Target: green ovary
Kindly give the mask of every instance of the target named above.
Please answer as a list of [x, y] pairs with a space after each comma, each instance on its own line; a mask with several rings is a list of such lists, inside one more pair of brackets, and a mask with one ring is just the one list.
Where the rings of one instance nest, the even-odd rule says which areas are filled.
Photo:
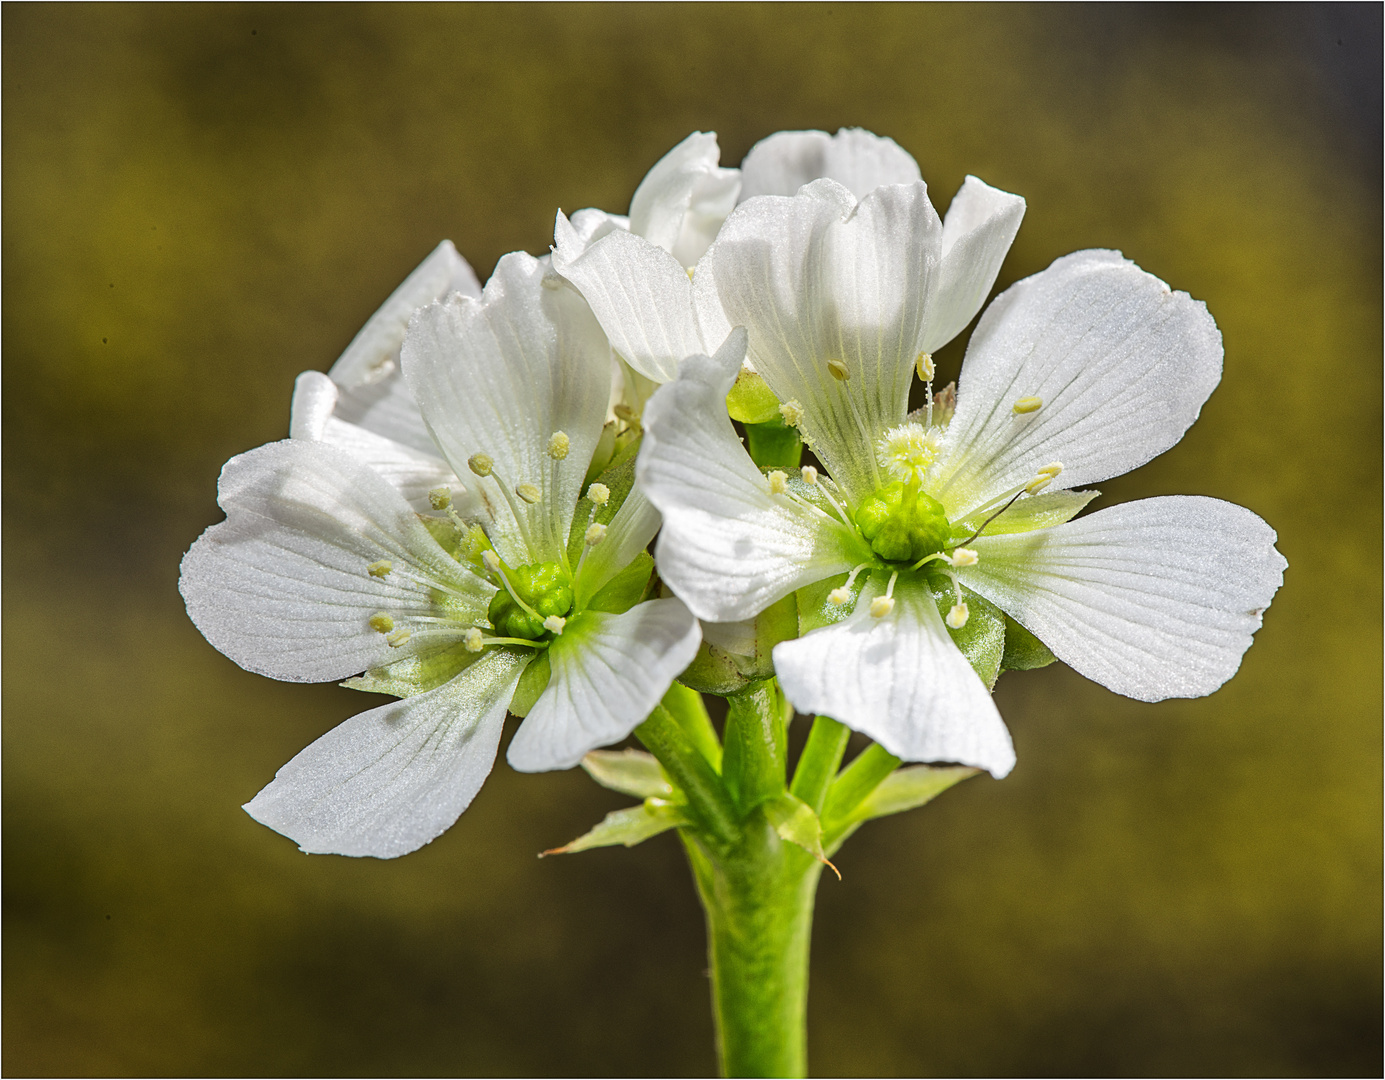
[[926, 556], [943, 550], [950, 535], [950, 524], [940, 503], [918, 489], [918, 485], [896, 482], [879, 490], [863, 501], [854, 514], [856, 525], [877, 556], [889, 562], [916, 562]]
[[489, 605], [488, 618], [498, 635], [533, 640], [550, 636], [543, 626], [543, 620], [549, 616], [567, 616], [572, 609], [574, 598], [570, 581], [558, 562], [548, 562], [519, 567], [505, 572], [510, 584], [521, 599], [537, 613], [537, 618], [525, 611], [504, 588], [495, 594]]

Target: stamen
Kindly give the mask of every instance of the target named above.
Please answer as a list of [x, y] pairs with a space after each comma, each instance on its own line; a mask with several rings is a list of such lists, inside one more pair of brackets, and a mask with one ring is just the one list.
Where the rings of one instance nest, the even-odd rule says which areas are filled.
[[482, 452], [474, 454], [468, 459], [468, 466], [475, 475], [483, 477], [490, 475], [493, 469], [494, 462], [491, 456]]
[[969, 617], [969, 611], [967, 605], [963, 602], [958, 601], [951, 609], [946, 618], [947, 625], [953, 629], [960, 629], [966, 625]]
[[481, 553], [481, 561], [484, 567], [491, 573], [496, 574], [500, 573], [502, 564], [500, 558], [493, 549], [487, 549]]
[[542, 495], [541, 491], [535, 484], [525, 482], [518, 485], [514, 489], [516, 494], [527, 503], [532, 504], [538, 503], [541, 499]]
[[802, 481], [809, 486], [817, 486], [818, 480], [818, 470], [814, 467], [810, 465], [804, 465], [800, 471]]
[[935, 373], [935, 365], [930, 353], [920, 352], [916, 359], [916, 370], [919, 378], [924, 382], [929, 383], [933, 380]]
[[604, 540], [607, 530], [607, 526], [599, 523], [593, 523], [587, 528], [584, 538], [585, 544], [591, 548], [599, 544]]
[[869, 566], [864, 563], [855, 567], [850, 573], [846, 582], [841, 586], [831, 591], [828, 596], [828, 601], [835, 605], [843, 605], [851, 600], [851, 588], [858, 575]]
[[568, 455], [570, 447], [570, 440], [567, 434], [561, 431], [557, 431], [550, 438], [547, 449], [548, 455], [556, 461], [565, 459]]
[[444, 510], [450, 507], [452, 496], [450, 488], [443, 486], [437, 488], [431, 489], [428, 493], [430, 504], [434, 510]]
[[836, 358], [832, 358], [828, 360], [826, 365], [829, 372], [834, 379], [843, 382], [848, 381], [850, 377], [850, 372], [846, 365], [841, 359]]
[[1048, 486], [1053, 481], [1053, 476], [1045, 473], [1041, 473], [1028, 483], [1024, 489], [1025, 493], [1032, 495], [1038, 493]]
[[1063, 463], [1055, 461], [1038, 470], [1039, 475], [1048, 475], [1055, 478], [1063, 472]]
[[368, 565], [367, 570], [368, 574], [372, 577], [379, 578], [386, 578], [393, 568], [391, 561], [386, 559], [382, 559]]
[[1012, 406], [1013, 412], [1018, 415], [1028, 414], [1036, 412], [1041, 408], [1044, 403], [1042, 398], [1037, 396], [1028, 396], [1017, 399]]
[[474, 627], [467, 630], [463, 635], [462, 641], [465, 648], [468, 652], [475, 653], [481, 652], [484, 646], [482, 632], [477, 628]]
[[399, 630], [386, 636], [386, 641], [389, 646], [393, 648], [398, 648], [407, 642], [412, 635], [409, 630]]
[[958, 547], [953, 549], [949, 557], [950, 564], [954, 567], [963, 567], [975, 565], [979, 562], [979, 555], [975, 550], [963, 547]]
[[777, 495], [782, 495], [787, 493], [787, 474], [781, 470], [773, 470], [767, 476], [770, 492]]
[[784, 422], [787, 426], [797, 428], [802, 424], [804, 417], [804, 411], [802, 406], [796, 399], [792, 399], [779, 406], [779, 410]]
[[898, 577], [898, 571], [894, 571], [891, 576], [884, 596], [877, 597], [872, 600], [869, 610], [870, 615], [875, 618], [882, 618], [891, 613], [895, 604], [892, 594]]
[[368, 624], [372, 630], [382, 634], [389, 634], [394, 628], [394, 622], [391, 616], [387, 613], [382, 611], [374, 614], [368, 619]]
[[587, 498], [597, 506], [603, 506], [609, 501], [610, 495], [610, 490], [606, 485], [599, 483], [594, 483], [589, 486], [587, 493]]
[[543, 621], [543, 625], [546, 630], [558, 635], [562, 634], [567, 620], [559, 616], [553, 615], [548, 617]]

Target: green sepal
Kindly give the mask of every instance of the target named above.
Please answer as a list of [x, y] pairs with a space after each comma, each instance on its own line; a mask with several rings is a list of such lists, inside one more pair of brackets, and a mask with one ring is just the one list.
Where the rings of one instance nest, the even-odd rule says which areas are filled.
[[[575, 508], [569, 535], [567, 552], [569, 564], [574, 567], [578, 564], [585, 542], [585, 536], [589, 523], [609, 524], [625, 501], [634, 483], [635, 453], [638, 449], [640, 435], [636, 432], [630, 443], [634, 448], [624, 455], [620, 450], [619, 439], [625, 439], [626, 431], [617, 441], [617, 451], [612, 463], [595, 479], [609, 489], [610, 497], [605, 505], [596, 508], [586, 494], [590, 484], [584, 485], [583, 493]], [[597, 512], [592, 516], [594, 507]]]
[[748, 680], [766, 679], [774, 674], [772, 655], [773, 648], [781, 642], [798, 636], [798, 615], [796, 598], [791, 594], [773, 603], [750, 621], [753, 627], [749, 652], [741, 653], [725, 646], [711, 646], [728, 655], [739, 674]]
[[938, 766], [918, 765], [896, 770], [887, 776], [846, 815], [832, 821], [827, 853], [832, 855], [865, 821], [906, 811], [923, 805], [958, 783], [981, 772], [978, 768], [966, 766]]
[[848, 577], [846, 572], [800, 588], [795, 594], [797, 604], [799, 636], [805, 635], [813, 630], [845, 620], [852, 614], [858, 597], [868, 578], [868, 574], [861, 574], [853, 584], [850, 599], [844, 604], [833, 604], [828, 601], [829, 593], [845, 583]]
[[581, 766], [593, 780], [602, 786], [638, 798], [656, 797], [669, 800], [673, 794], [673, 788], [654, 755], [628, 747], [622, 751], [591, 750], [581, 761]]
[[803, 446], [798, 430], [786, 425], [778, 415], [763, 423], [746, 423], [747, 449], [753, 461], [762, 468], [783, 468], [795, 470], [800, 468]]
[[526, 667], [518, 682], [509, 707], [509, 712], [520, 718], [525, 717], [547, 687], [551, 674], [551, 667], [547, 649], [542, 649]]
[[743, 366], [726, 398], [728, 412], [732, 419], [747, 424], [761, 424], [776, 420], [783, 421], [779, 411], [780, 403], [761, 376]]
[[609, 421], [604, 424], [583, 482], [583, 492], [608, 467], [614, 455], [617, 432], [617, 422]]
[[465, 534], [451, 519], [424, 515], [419, 515], [419, 519], [441, 548], [459, 562], [464, 560], [467, 546]]
[[693, 660], [678, 678], [678, 682], [694, 691], [724, 697], [738, 692], [748, 686], [752, 679], [742, 674], [736, 657], [719, 647], [712, 645], [704, 640]]
[[647, 551], [640, 551], [632, 562], [607, 582], [586, 605], [586, 609], [615, 614], [624, 613], [644, 598], [654, 567], [654, 559]]
[[[1099, 495], [1099, 491], [1069, 491], [1063, 490], [1022, 497], [992, 521], [985, 525], [983, 536], [989, 536], [1026, 532], [1067, 522]], [[970, 518], [952, 523], [953, 538], [968, 537], [987, 520], [987, 514], [976, 514]]]
[[[969, 614], [967, 623], [959, 629], [947, 628], [951, 637], [988, 689], [993, 689], [1001, 669], [1006, 640], [1005, 617], [998, 607], [964, 587], [962, 592]], [[955, 600], [950, 585], [946, 588], [934, 586], [934, 597], [940, 614], [945, 619]]]
[[691, 824], [680, 805], [659, 798], [649, 798], [641, 805], [611, 812], [598, 824], [584, 835], [561, 847], [542, 852], [540, 856], [575, 853], [593, 848], [620, 845], [631, 847], [671, 829]]
[[351, 689], [392, 695], [401, 699], [431, 690], [449, 681], [476, 659], [479, 654], [468, 652], [460, 641], [452, 645], [424, 653], [408, 656], [388, 665], [371, 669], [340, 684]]
[[1005, 643], [1001, 666], [1002, 670], [1031, 670], [1041, 668], [1055, 662], [1056, 658], [1049, 648], [1034, 635], [1006, 614], [1004, 618], [1005, 626]]
[[832, 869], [840, 880], [840, 874], [829, 861], [823, 848], [823, 829], [818, 815], [808, 804], [787, 791], [763, 804], [764, 813], [779, 837], [787, 842], [795, 844]]

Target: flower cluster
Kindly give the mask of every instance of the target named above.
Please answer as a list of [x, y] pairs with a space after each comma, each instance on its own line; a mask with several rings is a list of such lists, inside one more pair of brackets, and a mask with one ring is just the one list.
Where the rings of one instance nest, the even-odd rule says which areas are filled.
[[[591, 209], [557, 217], [551, 256], [505, 255], [484, 290], [451, 244], [443, 243], [370, 320], [330, 372], [302, 374], [294, 393], [290, 437], [231, 459], [218, 486], [226, 521], [209, 529], [184, 557], [180, 587], [192, 619], [212, 644], [248, 670], [290, 681], [338, 680], [399, 699], [351, 718], [293, 758], [245, 809], [308, 851], [393, 857], [428, 843], [458, 818], [491, 770], [507, 711], [523, 718], [507, 757], [521, 771], [566, 768], [638, 727], [707, 648], [759, 661], [796, 710], [835, 718], [905, 761], [962, 763], [1006, 775], [1015, 753], [989, 691], [1000, 671], [1059, 660], [1116, 692], [1146, 701], [1209, 694], [1234, 673], [1286, 568], [1271, 528], [1250, 511], [1209, 497], [1159, 497], [1078, 516], [1098, 492], [1078, 489], [1143, 465], [1181, 439], [1221, 377], [1222, 339], [1206, 307], [1110, 251], [1079, 251], [1009, 288], [988, 307], [971, 335], [958, 385], [935, 390], [932, 355], [980, 312], [1023, 218], [1025, 202], [969, 176], [940, 219], [914, 160], [891, 140], [847, 130], [780, 133], [758, 143], [738, 169], [721, 168], [715, 135], [696, 133], [671, 150], [638, 186], [626, 218]], [[755, 440], [774, 438], [775, 458], [747, 451], [732, 418]], [[789, 603], [790, 616], [766, 639], [765, 614]]]

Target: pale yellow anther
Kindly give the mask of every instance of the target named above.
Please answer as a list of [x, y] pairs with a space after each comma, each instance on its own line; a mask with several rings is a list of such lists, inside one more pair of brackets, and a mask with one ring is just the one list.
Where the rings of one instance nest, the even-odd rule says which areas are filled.
[[959, 602], [952, 607], [946, 618], [947, 625], [953, 629], [960, 629], [966, 625], [969, 617], [969, 611], [967, 605], [963, 602]]
[[429, 502], [433, 509], [438, 510], [446, 509], [451, 504], [452, 498], [452, 494], [450, 489], [446, 487], [439, 487], [430, 490], [428, 493]]
[[694, 277], [695, 267], [686, 267], [686, 274], [691, 281]]
[[501, 565], [499, 557], [493, 550], [487, 549], [481, 553], [481, 561], [483, 565], [488, 572], [495, 573], [499, 572]]
[[562, 634], [567, 620], [561, 616], [551, 615], [544, 620], [543, 625], [546, 630], [558, 635]]
[[515, 493], [523, 500], [527, 503], [532, 504], [538, 503], [541, 498], [541, 491], [535, 484], [525, 482], [516, 486]]
[[843, 586], [832, 590], [828, 595], [828, 601], [835, 605], [843, 605], [849, 602], [851, 598], [851, 592], [847, 587]]
[[802, 405], [796, 400], [792, 399], [779, 405], [779, 411], [784, 422], [787, 426], [797, 428], [802, 424], [804, 417], [804, 411]]
[[950, 557], [950, 562], [953, 567], [963, 567], [976, 565], [979, 559], [978, 553], [973, 549], [959, 547], [952, 551]]
[[555, 460], [563, 460], [568, 456], [570, 445], [569, 435], [561, 431], [556, 431], [550, 438], [547, 449], [548, 455]]
[[406, 630], [399, 630], [389, 634], [386, 638], [387, 644], [393, 648], [397, 648], [403, 645], [410, 639], [411, 635], [410, 631]]
[[475, 475], [484, 477], [491, 474], [494, 462], [492, 457], [484, 453], [477, 453], [468, 458], [468, 466]]
[[850, 373], [845, 363], [840, 358], [832, 358], [827, 361], [827, 368], [832, 377], [839, 381], [847, 381], [850, 377]]
[[1028, 483], [1024, 489], [1026, 493], [1031, 495], [1036, 494], [1048, 486], [1052, 481], [1053, 477], [1051, 474], [1041, 473]]
[[1038, 470], [1038, 475], [1047, 475], [1051, 477], [1057, 477], [1063, 470], [1063, 466], [1061, 462], [1053, 462]]
[[801, 478], [804, 483], [810, 486], [815, 486], [818, 481], [818, 471], [814, 466], [806, 465], [801, 468]]
[[468, 652], [477, 653], [481, 652], [484, 646], [483, 635], [479, 629], [473, 627], [467, 630], [462, 636], [462, 640], [464, 647]]
[[772, 470], [767, 477], [771, 493], [781, 495], [787, 493], [787, 477], [786, 473], [780, 470]]
[[593, 523], [587, 529], [584, 537], [584, 541], [587, 546], [593, 547], [601, 543], [605, 538], [607, 530], [607, 526], [600, 523]]
[[599, 483], [594, 483], [589, 486], [587, 493], [587, 498], [593, 503], [598, 506], [602, 506], [606, 505], [610, 497], [610, 490], [606, 485]]
[[875, 618], [882, 618], [891, 613], [895, 604], [893, 597], [889, 596], [880, 596], [872, 599], [869, 610], [870, 615]]
[[1036, 396], [1029, 396], [1017, 399], [1012, 406], [1013, 412], [1018, 415], [1033, 413], [1039, 410], [1043, 404], [1043, 398]]
[[382, 612], [377, 612], [368, 619], [368, 624], [372, 630], [382, 634], [387, 634], [394, 630], [394, 622], [392, 618], [388, 613]]
[[616, 417], [627, 423], [633, 423], [639, 420], [639, 414], [623, 401], [615, 405], [613, 410]]
[[393, 569], [391, 561], [386, 559], [382, 559], [368, 565], [367, 571], [370, 576], [377, 578], [385, 578]]
[[935, 374], [935, 366], [931, 354], [924, 352], [920, 352], [916, 359], [916, 370], [919, 378], [926, 382], [931, 382]]

